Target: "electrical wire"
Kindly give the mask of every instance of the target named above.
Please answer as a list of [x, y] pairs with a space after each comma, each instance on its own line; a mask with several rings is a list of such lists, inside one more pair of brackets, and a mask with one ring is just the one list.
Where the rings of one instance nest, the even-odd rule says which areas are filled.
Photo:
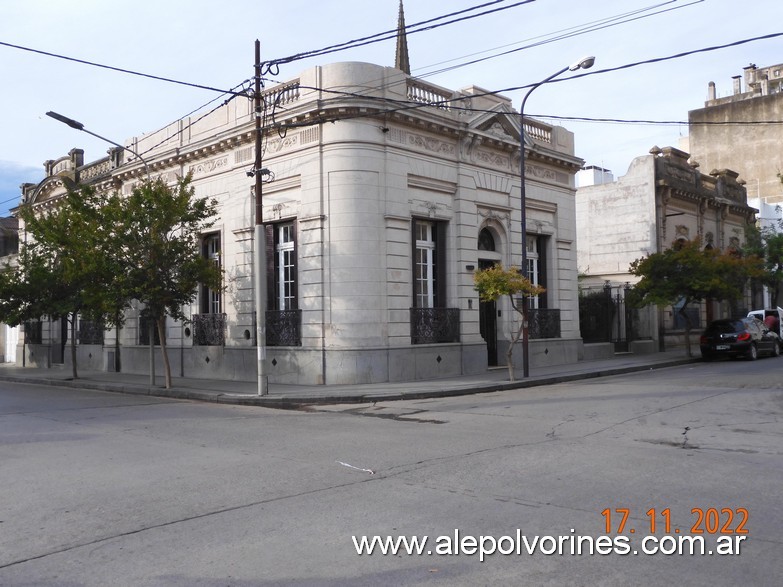
[[444, 73], [463, 67], [502, 57], [522, 51], [585, 34], [628, 23], [645, 18], [685, 8], [704, 2], [706, 0], [694, 0], [689, 3], [668, 8], [647, 14], [642, 13], [679, 1], [677, 0], [670, 0], [665, 3], [634, 11], [618, 16], [596, 21], [554, 33], [559, 35], [489, 56], [465, 62], [452, 66], [426, 72], [418, 77], [427, 77]]
[[[228, 93], [230, 97], [223, 101], [223, 102], [183, 127], [173, 135], [167, 137], [141, 153], [142, 155], [148, 153], [182, 133], [204, 118], [218, 109], [226, 105], [235, 98], [242, 96], [248, 96], [248, 90], [247, 88], [241, 92], [234, 92], [235, 89], [247, 84], [250, 80], [248, 79], [234, 86]], [[171, 122], [163, 127], [148, 134], [154, 134], [163, 130], [169, 127], [175, 122], [183, 120], [188, 117], [201, 110], [210, 104], [220, 99], [223, 96], [218, 96], [188, 113]]]
[[[704, 48], [675, 54], [664, 57], [656, 58], [632, 63], [620, 66], [582, 73], [571, 76], [567, 78], [554, 79], [547, 83], [556, 83], [580, 78], [592, 75], [599, 75], [607, 73], [619, 71], [642, 65], [652, 64], [694, 55], [694, 54], [705, 53], [727, 48], [738, 46], [752, 42], [777, 38], [783, 36], [783, 32], [777, 32], [741, 40], [726, 44], [713, 46]], [[521, 89], [530, 86], [523, 86], [515, 89]]]
[[[590, 25], [594, 25], [606, 22], [611, 22], [618, 19], [642, 13], [673, 3], [680, 1], [678, 0], [669, 0], [662, 3], [642, 8], [633, 11], [599, 19], [582, 24], [535, 36], [519, 41], [457, 57], [414, 69], [417, 72], [424, 70], [430, 67], [434, 67], [472, 57], [515, 46], [519, 44], [547, 38], [551, 35], [555, 35], [577, 30]], [[434, 74], [434, 72], [427, 72], [423, 73], [417, 73], [416, 77], [427, 77]], [[705, 0], [698, 0], [699, 3]], [[562, 40], [558, 38], [552, 40]]]
[[[541, 35], [528, 40], [543, 38], [544, 40], [523, 47], [484, 58], [459, 64], [438, 70], [417, 74], [417, 78], [429, 77], [436, 74], [443, 73], [483, 61], [552, 42], [563, 40], [576, 36], [619, 25], [686, 7], [703, 2], [705, 0], [695, 0], [688, 4], [670, 8], [647, 14], [649, 12], [680, 1], [681, 0], [668, 0], [661, 3], [655, 4], [632, 11], [618, 14], [593, 21], [580, 25]], [[386, 88], [389, 83], [380, 78], [375, 80], [370, 80], [364, 83], [369, 87], [367, 92], [372, 92]], [[468, 55], [447, 61], [449, 62], [464, 58]], [[519, 41], [513, 45], [527, 41]], [[559, 35], [552, 38], [551, 35]], [[274, 83], [286, 83], [280, 81]]]
[[[280, 65], [308, 58], [324, 55], [371, 44], [394, 38], [400, 31], [396, 28], [391, 30], [315, 50], [308, 51], [282, 58], [275, 59], [265, 62], [265, 71], [268, 73]], [[427, 20], [405, 26], [406, 35], [431, 30], [459, 22], [506, 10], [533, 2], [537, 0], [523, 0], [507, 6], [496, 8], [472, 15], [459, 17], [449, 21], [437, 24], [430, 24], [437, 21], [457, 16], [504, 2], [509, 0], [496, 0], [440, 16]]]
[[4, 46], [64, 60], [105, 69], [137, 76], [195, 88], [218, 92], [223, 94], [232, 92], [209, 86], [192, 83], [135, 71], [80, 59], [45, 51], [22, 46], [0, 41], [0, 46]]

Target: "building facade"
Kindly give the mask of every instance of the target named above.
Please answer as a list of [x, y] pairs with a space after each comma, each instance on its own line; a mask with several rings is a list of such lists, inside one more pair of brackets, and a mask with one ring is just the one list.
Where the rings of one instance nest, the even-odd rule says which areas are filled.
[[743, 76], [734, 76], [732, 94], [719, 98], [714, 81], [709, 83], [708, 98], [703, 107], [689, 112], [689, 126], [688, 149], [692, 156], [705, 170], [729, 168], [738, 172], [746, 182], [749, 200], [756, 208], [763, 204], [775, 204], [783, 202], [783, 185], [778, 175], [783, 169], [783, 152], [780, 147], [783, 142], [783, 129], [780, 124], [770, 124], [783, 118], [783, 64], [760, 68], [753, 64], [743, 69]]
[[[601, 292], [608, 287], [622, 299], [622, 292], [639, 280], [628, 272], [632, 262], [649, 254], [663, 251], [676, 241], [700, 238], [704, 246], [724, 250], [740, 247], [744, 242], [745, 227], [754, 221], [756, 210], [748, 205], [745, 185], [732, 170], [716, 170], [707, 175], [689, 162], [689, 153], [670, 147], [662, 149], [654, 147], [649, 154], [633, 160], [626, 174], [613, 182], [580, 187], [577, 192], [578, 263], [583, 291]], [[649, 350], [660, 349], [665, 336], [675, 343], [683, 325], [671, 307], [646, 318], [645, 339], [651, 342], [643, 346]], [[728, 312], [728, 308], [715, 304], [707, 304], [692, 317], [697, 325]], [[586, 343], [589, 338], [583, 328]]]
[[[488, 365], [500, 363], [518, 317], [506, 300], [490, 306], [480, 302], [473, 285], [473, 271], [488, 264], [520, 265], [522, 241], [527, 242], [533, 278], [548, 290], [533, 302], [531, 365], [573, 362], [581, 358], [577, 298], [575, 196], [574, 175], [583, 162], [574, 155], [572, 132], [526, 119], [528, 238], [522, 239], [519, 194], [520, 121], [509, 100], [474, 87], [456, 92], [415, 79], [395, 68], [352, 62], [315, 67], [286, 82], [264, 90], [263, 169], [255, 169], [253, 102], [242, 96], [205, 115], [196, 115], [126, 142], [127, 149], [141, 155], [151, 175], [171, 180], [190, 173], [197, 196], [217, 199], [221, 218], [203, 238], [203, 253], [220, 264], [224, 272], [224, 290], [201, 290], [185, 325], [170, 321], [166, 334], [174, 375], [252, 380], [257, 376], [253, 276], [255, 195], [249, 173], [264, 173], [262, 201], [266, 239], [267, 329], [266, 359], [270, 382], [320, 384], [398, 381], [484, 372]], [[113, 149], [105, 159], [85, 164], [81, 151], [74, 149], [68, 156], [46, 163], [47, 176], [40, 184], [23, 186], [23, 200], [40, 206], [82, 183], [127, 193], [145, 176], [145, 165], [122, 149]], [[84, 366], [112, 370], [115, 352], [122, 352], [122, 371], [144, 373], [148, 367], [145, 330], [136, 307], [119, 333], [107, 330], [99, 340], [87, 324], [78, 357]], [[27, 345], [28, 364], [68, 361], [59, 349], [68, 337], [61, 324], [43, 322], [39, 344]]]

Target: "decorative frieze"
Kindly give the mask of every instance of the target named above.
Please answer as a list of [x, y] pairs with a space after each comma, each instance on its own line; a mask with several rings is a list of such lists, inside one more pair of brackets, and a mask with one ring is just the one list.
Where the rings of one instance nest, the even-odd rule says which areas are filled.
[[546, 180], [565, 185], [569, 185], [569, 178], [567, 174], [550, 169], [527, 163], [525, 169], [526, 176], [531, 176], [539, 179]]
[[511, 158], [508, 156], [502, 155], [498, 153], [480, 149], [473, 149], [471, 159], [476, 162], [484, 163], [484, 164], [503, 169], [509, 169], [511, 166]]
[[189, 167], [188, 171], [194, 176], [203, 175], [222, 170], [228, 167], [228, 157], [225, 156], [198, 163]]
[[410, 133], [408, 133], [408, 144], [431, 152], [442, 154], [454, 155], [456, 151], [455, 144], [431, 137]]

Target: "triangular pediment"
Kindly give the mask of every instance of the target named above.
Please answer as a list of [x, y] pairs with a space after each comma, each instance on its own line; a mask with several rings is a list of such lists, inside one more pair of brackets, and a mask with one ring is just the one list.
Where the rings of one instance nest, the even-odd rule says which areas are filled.
[[[520, 136], [520, 127], [519, 114], [503, 103], [490, 111], [483, 112], [472, 120], [469, 125], [470, 128], [492, 135], [498, 138], [518, 143]], [[525, 141], [530, 141], [527, 137]]]

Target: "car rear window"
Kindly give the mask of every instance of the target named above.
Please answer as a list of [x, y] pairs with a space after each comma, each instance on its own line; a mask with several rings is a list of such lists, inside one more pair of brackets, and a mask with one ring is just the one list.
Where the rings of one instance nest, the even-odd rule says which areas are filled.
[[745, 329], [745, 325], [740, 321], [720, 321], [718, 322], [714, 322], [707, 327], [707, 332], [720, 334], [725, 333], [731, 333], [743, 330]]

